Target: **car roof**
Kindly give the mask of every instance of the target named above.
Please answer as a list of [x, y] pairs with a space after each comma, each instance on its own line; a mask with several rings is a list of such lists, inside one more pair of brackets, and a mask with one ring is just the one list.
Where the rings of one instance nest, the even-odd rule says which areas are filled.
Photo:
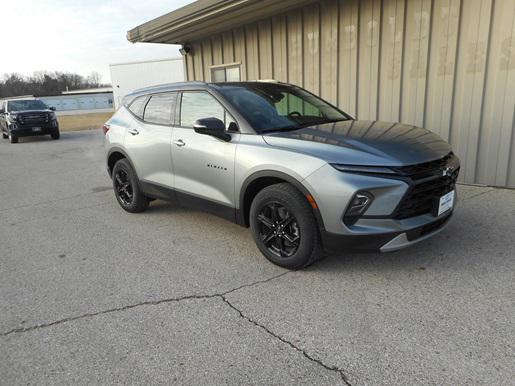
[[223, 82], [217, 83], [212, 83], [196, 81], [181, 82], [171, 83], [139, 89], [127, 94], [127, 97], [131, 99], [136, 97], [150, 94], [177, 91], [203, 89], [201, 90], [215, 89], [230, 86], [240, 87], [252, 84], [277, 84], [288, 85], [290, 84], [269, 80], [264, 81], [258, 80], [256, 81]]
[[13, 101], [30, 101], [38, 99], [34, 97], [27, 97], [25, 98], [10, 98], [0, 99], [0, 101], [10, 102]]

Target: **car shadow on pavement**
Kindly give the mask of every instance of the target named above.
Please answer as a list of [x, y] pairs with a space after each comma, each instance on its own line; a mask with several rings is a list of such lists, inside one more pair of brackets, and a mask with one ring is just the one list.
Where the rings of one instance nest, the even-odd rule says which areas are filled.
[[307, 269], [313, 272], [321, 272], [342, 270], [347, 271], [352, 270], [361, 271], [372, 270], [376, 271], [413, 270], [423, 271], [432, 266], [447, 265], [446, 260], [452, 260], [452, 264], [468, 264], [467, 258], [477, 251], [477, 245], [481, 244], [487, 248], [490, 241], [487, 235], [478, 231], [482, 222], [482, 214], [466, 208], [461, 208], [455, 214], [449, 225], [438, 234], [429, 239], [402, 250], [387, 253], [375, 252], [354, 252], [330, 254]]
[[[347, 253], [331, 254], [304, 270], [308, 272], [363, 271], [423, 271], [432, 266], [449, 265], [444, 261], [448, 260], [455, 264], [467, 264], [467, 257], [475, 251], [478, 243], [489, 243], [488, 236], [483, 233], [477, 231], [482, 221], [482, 215], [471, 208], [461, 208], [455, 214], [447, 227], [438, 234], [429, 239], [402, 250], [388, 253], [372, 252], [357, 252], [351, 251]], [[246, 229], [211, 214], [159, 200], [154, 200], [149, 207], [146, 213], [167, 216], [182, 216], [193, 222], [211, 223], [213, 232], [229, 233], [233, 234], [235, 230], [242, 230], [242, 233], [248, 232], [249, 237], [241, 241], [243, 245], [251, 241], [250, 229]], [[263, 256], [263, 263], [269, 264]], [[257, 247], [254, 253], [259, 254]]]

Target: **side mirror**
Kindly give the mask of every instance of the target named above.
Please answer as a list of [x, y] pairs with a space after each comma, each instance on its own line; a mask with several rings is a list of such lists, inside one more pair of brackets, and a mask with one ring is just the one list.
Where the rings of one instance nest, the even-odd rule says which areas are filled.
[[48, 108], [52, 111], [56, 111], [56, 108], [52, 106], [53, 107]]
[[213, 136], [227, 142], [231, 141], [231, 136], [226, 132], [225, 128], [225, 124], [220, 120], [216, 118], [203, 118], [195, 121], [194, 126], [194, 130], [196, 133]]

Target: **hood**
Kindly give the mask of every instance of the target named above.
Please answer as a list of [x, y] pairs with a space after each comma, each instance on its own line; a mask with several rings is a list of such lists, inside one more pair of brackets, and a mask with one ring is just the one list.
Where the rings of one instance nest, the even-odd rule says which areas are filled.
[[263, 135], [264, 139], [269, 145], [305, 153], [319, 157], [330, 163], [339, 163], [352, 165], [397, 166], [416, 164], [435, 160], [443, 157], [451, 151], [450, 145], [435, 134], [425, 129], [410, 125], [376, 121], [351, 120], [319, 125], [292, 131], [276, 132]]
[[43, 109], [39, 110], [27, 110], [13, 111], [9, 113], [18, 114], [23, 114], [40, 113], [46, 113], [53, 112], [52, 110], [48, 109]]

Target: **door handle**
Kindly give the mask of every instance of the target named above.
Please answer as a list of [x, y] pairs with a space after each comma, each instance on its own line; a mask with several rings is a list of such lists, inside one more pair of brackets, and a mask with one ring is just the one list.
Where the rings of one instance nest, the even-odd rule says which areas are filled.
[[133, 135], [138, 135], [139, 133], [140, 132], [136, 129], [129, 129], [128, 132]]
[[176, 146], [181, 147], [185, 146], [187, 144], [181, 139], [177, 140], [173, 141], [173, 142]]

